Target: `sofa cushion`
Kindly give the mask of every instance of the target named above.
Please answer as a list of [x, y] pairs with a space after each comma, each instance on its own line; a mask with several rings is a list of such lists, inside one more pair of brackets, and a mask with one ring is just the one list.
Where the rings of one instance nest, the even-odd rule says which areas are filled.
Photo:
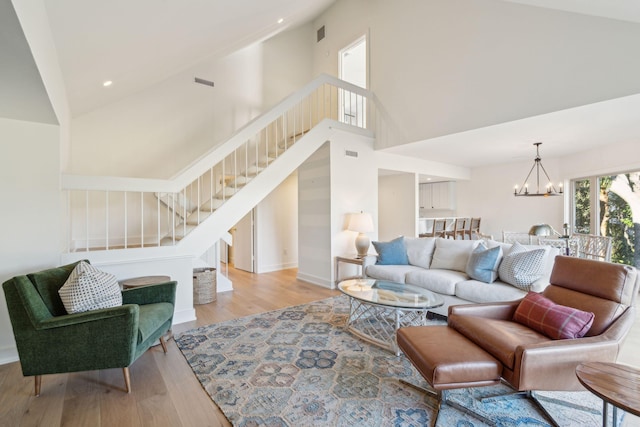
[[408, 272], [417, 271], [425, 270], [419, 267], [408, 265], [376, 265], [367, 265], [365, 272], [366, 276], [377, 279], [390, 281], [398, 283], [405, 283], [405, 277]]
[[489, 249], [481, 242], [471, 253], [466, 268], [466, 274], [472, 278], [487, 283], [492, 283], [498, 278], [498, 270], [502, 257], [502, 251], [501, 247], [497, 247]]
[[519, 243], [515, 242], [508, 253], [504, 256], [499, 268], [499, 278], [503, 281], [524, 290], [529, 291], [533, 282], [539, 279], [543, 276], [545, 268], [545, 261], [547, 253], [545, 249], [537, 249], [529, 250]]
[[456, 295], [456, 285], [463, 281], [468, 280], [468, 276], [464, 273], [453, 270], [429, 269], [422, 269], [406, 273], [405, 280], [406, 283], [418, 286], [437, 293], [445, 295]]
[[409, 264], [421, 267], [426, 269], [430, 268], [432, 258], [435, 247], [436, 238], [429, 237], [423, 238], [417, 238], [405, 237], [405, 245]]
[[467, 280], [456, 284], [456, 296], [467, 301], [475, 303], [486, 303], [502, 301], [511, 301], [523, 298], [527, 293], [505, 282], [496, 281], [490, 284], [475, 280]]
[[550, 342], [551, 339], [522, 324], [509, 320], [482, 318], [481, 323], [476, 316], [457, 315], [453, 315], [448, 317], [448, 324], [467, 338], [483, 348], [507, 367], [508, 369], [513, 370], [515, 361], [515, 353], [520, 346], [524, 346], [530, 344]]
[[472, 251], [480, 242], [479, 240], [460, 240], [437, 238], [433, 257], [430, 268], [435, 269], [456, 270], [464, 273], [466, 268], [469, 257]]
[[122, 294], [116, 278], [114, 275], [100, 270], [86, 262], [82, 261], [75, 267], [62, 287], [58, 291], [63, 304], [66, 310], [69, 314], [118, 306], [122, 305]]
[[376, 265], [405, 265], [409, 264], [406, 249], [404, 243], [404, 237], [401, 236], [388, 242], [373, 241], [372, 244], [378, 254]]
[[518, 306], [514, 314], [513, 319], [517, 322], [527, 326], [553, 339], [564, 339], [581, 338], [587, 333], [594, 321], [594, 313], [583, 311], [575, 308], [557, 304], [540, 294], [533, 292], [529, 292]]

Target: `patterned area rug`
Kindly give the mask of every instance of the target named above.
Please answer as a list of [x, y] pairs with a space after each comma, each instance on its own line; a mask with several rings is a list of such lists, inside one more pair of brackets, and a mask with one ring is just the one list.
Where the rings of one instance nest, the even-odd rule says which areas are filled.
[[[434, 414], [433, 399], [413, 388], [399, 383], [398, 378], [426, 387], [426, 383], [404, 356], [397, 357], [388, 351], [369, 344], [351, 335], [344, 327], [348, 316], [349, 305], [347, 296], [339, 296], [312, 303], [210, 325], [189, 331], [176, 337], [176, 342], [204, 388], [234, 426], [430, 426]], [[545, 416], [526, 399], [505, 399], [482, 403], [478, 399], [487, 396], [502, 394], [510, 390], [505, 386], [452, 390], [448, 397], [465, 407], [473, 407], [501, 426], [549, 426]], [[572, 393], [538, 393], [547, 409], [563, 426], [601, 426], [601, 400], [587, 392]], [[438, 420], [438, 426], [481, 426], [485, 424], [445, 404]], [[591, 410], [582, 410], [557, 404], [557, 399], [585, 406]]]

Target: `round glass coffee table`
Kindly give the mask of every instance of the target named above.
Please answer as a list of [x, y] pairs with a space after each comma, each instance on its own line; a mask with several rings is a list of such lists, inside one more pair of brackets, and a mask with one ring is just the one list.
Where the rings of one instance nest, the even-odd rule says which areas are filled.
[[396, 340], [396, 331], [402, 326], [425, 326], [427, 310], [441, 306], [445, 303], [440, 295], [416, 286], [374, 279], [352, 279], [339, 282], [338, 289], [349, 297], [350, 305], [350, 311], [347, 323], [347, 329], [353, 334], [366, 341], [370, 342], [400, 355]]

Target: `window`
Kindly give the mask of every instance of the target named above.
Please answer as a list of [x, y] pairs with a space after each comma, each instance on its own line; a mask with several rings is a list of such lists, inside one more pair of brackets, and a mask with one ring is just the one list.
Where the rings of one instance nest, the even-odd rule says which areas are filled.
[[640, 267], [640, 171], [584, 178], [572, 180], [572, 230], [577, 233], [601, 235], [612, 237], [612, 251], [611, 261]]

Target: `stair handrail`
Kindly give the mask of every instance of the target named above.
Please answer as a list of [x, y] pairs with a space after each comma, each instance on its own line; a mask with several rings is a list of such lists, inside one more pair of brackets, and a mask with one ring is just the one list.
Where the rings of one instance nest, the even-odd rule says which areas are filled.
[[[373, 103], [375, 99], [370, 91], [361, 87], [326, 74], [321, 74], [303, 87], [287, 97], [263, 114], [258, 116], [239, 129], [223, 142], [213, 147], [206, 153], [186, 167], [170, 179], [154, 179], [127, 177], [62, 174], [61, 181], [62, 190], [101, 190], [143, 192], [162, 192], [177, 193], [206, 172], [211, 166], [223, 160], [241, 146], [248, 139], [255, 135], [283, 114], [288, 111], [322, 85], [329, 84], [358, 94]], [[370, 117], [365, 125], [368, 130], [373, 121]]]

